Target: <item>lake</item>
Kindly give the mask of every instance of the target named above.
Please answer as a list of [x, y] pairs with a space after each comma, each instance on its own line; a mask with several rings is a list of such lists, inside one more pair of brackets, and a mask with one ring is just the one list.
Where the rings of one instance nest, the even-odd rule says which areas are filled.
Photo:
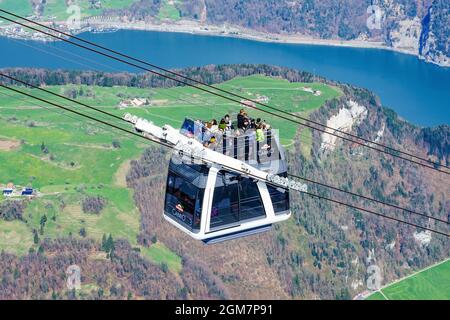
[[[442, 68], [422, 61], [413, 56], [380, 49], [371, 49], [325, 46], [270, 43], [233, 38], [175, 33], [122, 30], [114, 33], [83, 33], [81, 37], [130, 55], [167, 68], [177, 68], [210, 64], [247, 63], [263, 63], [284, 66], [312, 72], [320, 76], [370, 89], [381, 97], [383, 105], [392, 108], [404, 119], [421, 126], [432, 126], [442, 124], [450, 124], [450, 68]], [[62, 42], [44, 43], [0, 38], [0, 67], [32, 67], [78, 69], [91, 69], [107, 71], [125, 71], [138, 72], [139, 70]], [[84, 61], [72, 54], [84, 55]]]

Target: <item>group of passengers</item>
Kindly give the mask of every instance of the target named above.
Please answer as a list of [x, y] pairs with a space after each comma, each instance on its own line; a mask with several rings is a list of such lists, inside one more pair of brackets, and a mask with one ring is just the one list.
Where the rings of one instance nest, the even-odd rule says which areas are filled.
[[231, 120], [229, 115], [227, 114], [220, 120], [219, 124], [216, 119], [212, 119], [211, 121], [203, 123], [203, 126], [209, 130], [209, 131], [214, 133], [218, 131], [224, 132], [227, 131], [232, 130], [235, 128], [234, 127]]
[[248, 130], [255, 130], [256, 132], [256, 140], [260, 142], [264, 140], [264, 131], [269, 130], [270, 130], [270, 125], [265, 122], [265, 120], [261, 120], [261, 118], [257, 118], [256, 120], [248, 116], [247, 112], [243, 109], [242, 108], [237, 116], [237, 126], [239, 131], [244, 133]]
[[[241, 109], [237, 116], [237, 124], [236, 129], [230, 117], [227, 113], [218, 123], [216, 119], [205, 122], [197, 119], [197, 123], [201, 129], [201, 135], [203, 143], [205, 147], [214, 147], [217, 145], [218, 137], [222, 137], [225, 132], [233, 131], [236, 136], [246, 134], [249, 130], [255, 132], [255, 138], [258, 144], [265, 140], [265, 136], [264, 132], [267, 131], [270, 135], [270, 125], [259, 118], [255, 119], [248, 116], [247, 112], [243, 109]], [[268, 135], [268, 144], [263, 145], [262, 149], [270, 149], [270, 138]], [[250, 134], [251, 138], [254, 135]]]

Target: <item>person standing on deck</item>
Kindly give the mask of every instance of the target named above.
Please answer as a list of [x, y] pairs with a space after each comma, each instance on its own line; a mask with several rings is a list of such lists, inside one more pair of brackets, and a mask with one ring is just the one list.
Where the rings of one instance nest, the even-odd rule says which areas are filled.
[[257, 162], [260, 163], [260, 158], [259, 153], [260, 149], [260, 145], [264, 140], [265, 139], [264, 136], [263, 125], [261, 124], [260, 123], [256, 129], [256, 135], [257, 153]]
[[218, 123], [216, 119], [212, 119], [209, 123], [208, 129], [212, 132], [214, 132], [218, 131], [219, 127], [218, 128]]
[[224, 117], [225, 122], [227, 125], [226, 130], [231, 130], [233, 129], [233, 125], [231, 120], [229, 114], [226, 114]]
[[245, 122], [247, 118], [246, 115], [244, 108], [243, 110], [242, 108], [237, 116], [237, 125], [238, 129], [244, 130], [245, 126]]
[[218, 125], [219, 130], [221, 130], [223, 132], [227, 130], [227, 123], [225, 119], [226, 118], [222, 118], [219, 123], [219, 127]]
[[263, 125], [260, 124], [256, 129], [256, 141], [259, 142], [263, 142], [265, 138], [264, 136]]

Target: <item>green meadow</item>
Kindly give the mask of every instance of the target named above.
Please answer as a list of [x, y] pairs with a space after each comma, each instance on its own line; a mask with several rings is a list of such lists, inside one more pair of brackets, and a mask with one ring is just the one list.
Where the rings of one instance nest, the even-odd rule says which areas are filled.
[[18, 15], [24, 16], [28, 16], [32, 14], [34, 12], [33, 11], [30, 0], [0, 0], [0, 8], [14, 13]]
[[[120, 9], [129, 7], [138, 0], [101, 0], [101, 7], [96, 7], [90, 4], [90, 0], [75, 0], [71, 3], [80, 7], [81, 18], [101, 15], [104, 10], [113, 9]], [[68, 7], [66, 0], [46, 0], [44, 7], [43, 16], [46, 18], [52, 18], [58, 20], [66, 20], [75, 12], [67, 12]], [[0, 8], [22, 16], [29, 16], [34, 14], [30, 0], [0, 0]], [[175, 6], [178, 0], [171, 1], [167, 0], [162, 0], [161, 3], [159, 12], [157, 16], [160, 19], [180, 20], [180, 14], [178, 10]]]
[[[72, 3], [79, 6], [81, 10], [81, 16], [86, 17], [98, 15], [102, 14], [103, 10], [110, 9], [117, 9], [126, 8], [130, 6], [130, 5], [137, 0], [101, 0], [101, 8], [96, 8], [90, 5], [89, 0], [76, 0]], [[72, 13], [67, 13], [67, 8], [66, 0], [47, 0], [44, 11], [44, 16], [49, 17], [55, 17], [60, 20], [67, 19]]]
[[376, 292], [367, 298], [370, 300], [386, 300], [383, 296], [390, 300], [450, 300], [450, 260], [449, 260], [433, 267], [425, 270], [405, 279], [386, 287], [381, 290], [384, 296], [380, 292]]
[[379, 292], [376, 292], [370, 295], [370, 296], [365, 299], [367, 300], [386, 300], [383, 295]]
[[[45, 213], [47, 220], [39, 238], [67, 236], [81, 237], [80, 232], [83, 228], [85, 236], [99, 240], [105, 234], [127, 239], [136, 247], [139, 230], [139, 213], [133, 202], [133, 191], [126, 186], [125, 179], [130, 160], [138, 158], [145, 148], [150, 146], [147, 141], [135, 137], [131, 139], [126, 134], [46, 104], [0, 88], [0, 182], [0, 186], [12, 181], [16, 186], [33, 186], [41, 193], [29, 203], [25, 213], [26, 222], [16, 221], [12, 223], [0, 220], [0, 249], [24, 255], [33, 245], [33, 230], [41, 230], [40, 223]], [[124, 87], [95, 87], [67, 85], [46, 87], [46, 89], [64, 95], [71, 94], [76, 100], [120, 116], [127, 112], [152, 120], [158, 125], [169, 124], [178, 128], [186, 116], [206, 120], [214, 118], [218, 120], [227, 113], [235, 117], [242, 105], [187, 87], [164, 89], [147, 89]], [[341, 95], [338, 89], [319, 83], [310, 84], [294, 83], [279, 79], [262, 76], [250, 76], [231, 80], [219, 86], [225, 89], [230, 89], [246, 97], [255, 99], [267, 96], [269, 105], [306, 116], [329, 100]], [[167, 265], [171, 271], [180, 272], [182, 260], [162, 244], [157, 243], [148, 248], [141, 248], [141, 254], [155, 263]], [[298, 126], [251, 109], [247, 111], [251, 116], [263, 118], [279, 131], [282, 144], [289, 145], [298, 133]], [[78, 111], [103, 119], [132, 131], [127, 124], [40, 91], [20, 87], [19, 89]], [[81, 206], [82, 199], [89, 195], [100, 195], [108, 201], [99, 215], [83, 213]], [[119, 108], [120, 102], [134, 98], [147, 98], [151, 105], [130, 106], [123, 109]], [[303, 130], [300, 139], [305, 142], [303, 148], [308, 154], [311, 141], [311, 132]], [[319, 97], [304, 91], [302, 87], [310, 87], [323, 93]]]
[[181, 18], [179, 10], [175, 6], [178, 1], [179, 3], [179, 0], [171, 0], [173, 1], [165, 0], [161, 0], [161, 3], [160, 10], [157, 16], [160, 19], [178, 20]]

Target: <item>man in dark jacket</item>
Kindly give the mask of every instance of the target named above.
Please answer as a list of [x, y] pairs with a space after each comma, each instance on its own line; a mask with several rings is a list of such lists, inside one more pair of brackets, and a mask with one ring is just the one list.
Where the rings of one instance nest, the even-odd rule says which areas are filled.
[[243, 110], [242, 108], [237, 116], [237, 125], [238, 129], [240, 129], [245, 130], [245, 126], [244, 123], [246, 119], [245, 112], [244, 108]]

